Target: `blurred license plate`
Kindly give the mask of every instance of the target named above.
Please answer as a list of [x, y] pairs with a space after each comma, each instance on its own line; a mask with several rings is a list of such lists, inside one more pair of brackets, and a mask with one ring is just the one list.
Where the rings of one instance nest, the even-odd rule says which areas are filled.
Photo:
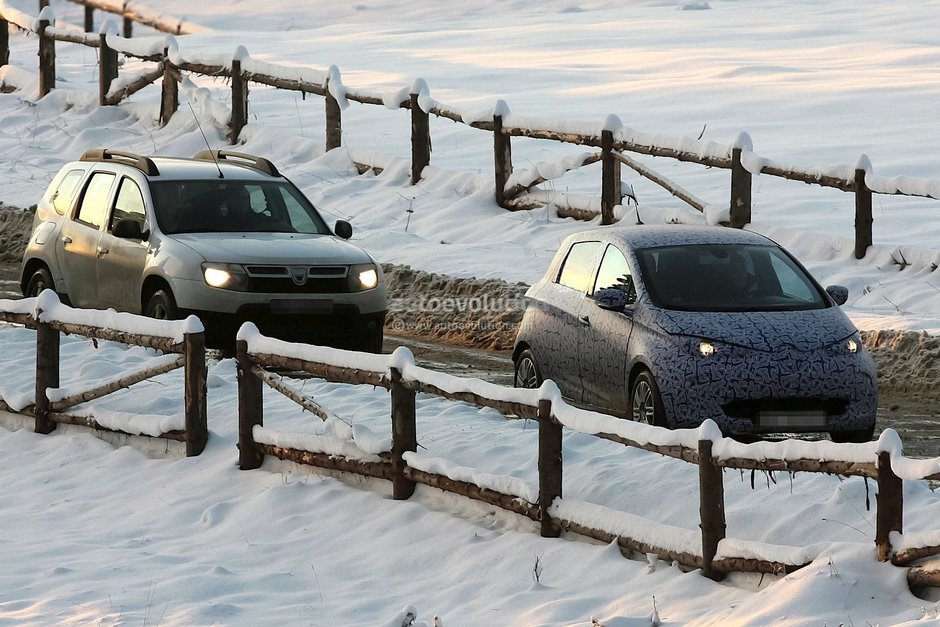
[[809, 410], [807, 411], [761, 411], [759, 414], [759, 424], [764, 427], [824, 427], [826, 424], [826, 416], [825, 412], [820, 410], [816, 411]]
[[277, 314], [331, 314], [333, 309], [333, 300], [325, 299], [276, 299], [270, 302], [271, 312]]

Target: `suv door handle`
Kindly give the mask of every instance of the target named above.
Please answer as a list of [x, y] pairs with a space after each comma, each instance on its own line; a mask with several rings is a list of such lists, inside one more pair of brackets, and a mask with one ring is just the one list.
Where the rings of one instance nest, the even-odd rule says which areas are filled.
[[109, 253], [109, 249], [99, 246], [96, 249], [98, 256], [103, 256]]
[[61, 241], [66, 245], [72, 243], [72, 238], [68, 236], [62, 236]]

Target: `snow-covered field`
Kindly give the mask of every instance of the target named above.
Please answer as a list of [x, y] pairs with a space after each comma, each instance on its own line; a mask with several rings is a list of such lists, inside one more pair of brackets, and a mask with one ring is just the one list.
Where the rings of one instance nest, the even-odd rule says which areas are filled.
[[[344, 479], [269, 462], [259, 471], [237, 471], [234, 364], [224, 360], [210, 366], [210, 445], [201, 458], [187, 459], [106, 444], [75, 430], [49, 437], [0, 429], [3, 471], [0, 620], [14, 623], [399, 625], [398, 612], [410, 605], [427, 625], [436, 613], [448, 625], [511, 624], [648, 624], [655, 607], [664, 624], [896, 624], [938, 620], [935, 604], [910, 595], [901, 569], [876, 563], [864, 481], [802, 475], [757, 481], [725, 473], [730, 537], [802, 547], [821, 543], [814, 564], [784, 579], [735, 576], [720, 585], [665, 564], [622, 559], [616, 550], [575, 539], [541, 540], [527, 521], [424, 488], [410, 502], [393, 502], [384, 483]], [[484, 111], [504, 99], [514, 115], [601, 124], [610, 113], [643, 132], [729, 143], [746, 130], [763, 158], [808, 168], [855, 164], [866, 153], [880, 176], [940, 177], [936, 120], [939, 2], [681, 0], [462, 2], [447, 7], [410, 1], [349, 4], [246, 0], [218, 4], [152, 0], [151, 6], [215, 29], [177, 40], [183, 54], [230, 55], [243, 44], [254, 59], [323, 71], [335, 63], [346, 86], [389, 94], [424, 78], [436, 100], [463, 111]], [[432, 120], [432, 166], [419, 186], [408, 185], [408, 113], [352, 104], [344, 113], [344, 148], [324, 156], [322, 100], [255, 86], [242, 150], [267, 155], [331, 217], [352, 219], [358, 241], [381, 259], [444, 273], [532, 282], [541, 274], [560, 240], [587, 224], [555, 218], [550, 210], [508, 213], [492, 202], [492, 137], [447, 121]], [[218, 114], [231, 100], [224, 81], [199, 77], [180, 93], [184, 104], [167, 129], [157, 126], [158, 87], [149, 88], [116, 108], [98, 108], [94, 49], [59, 45], [58, 90], [38, 103], [33, 99], [36, 40], [11, 33], [13, 70], [0, 69], [0, 77], [25, 89], [0, 96], [0, 201], [20, 206], [32, 205], [59, 167], [89, 148], [106, 146], [146, 153], [190, 155], [205, 147], [188, 102], [215, 148], [226, 144]], [[850, 287], [849, 313], [862, 328], [940, 329], [939, 203], [932, 200], [875, 196], [875, 249], [861, 262], [852, 257], [853, 198], [849, 194], [755, 176], [753, 228], [787, 245], [823, 281]], [[697, 524], [697, 490], [693, 467], [571, 434], [565, 438], [566, 495], [693, 530]], [[532, 479], [535, 429], [490, 412], [419, 397], [419, 441], [429, 452], [484, 471]], [[387, 392], [309, 382], [305, 388], [336, 413], [380, 433], [387, 431]], [[729, 173], [657, 159], [642, 160], [714, 206], [728, 202]], [[0, 389], [29, 391], [31, 333], [0, 327]], [[125, 349], [65, 338], [69, 377], [99, 379], [122, 360]], [[702, 221], [698, 214], [625, 169], [624, 178], [635, 187], [643, 221]], [[106, 402], [168, 416], [180, 410], [179, 385], [169, 376]], [[939, 503], [926, 485], [907, 485], [905, 532], [933, 530]], [[577, 148], [515, 139], [512, 154], [518, 168], [577, 154]], [[599, 165], [547, 186], [599, 197]], [[283, 402], [266, 411], [266, 423], [300, 431], [318, 428]], [[381, 176], [356, 176], [352, 161], [372, 158], [388, 166]], [[81, 11], [54, 0], [53, 9], [65, 21], [81, 23]], [[35, 14], [35, 2], [7, 0], [8, 5]]]

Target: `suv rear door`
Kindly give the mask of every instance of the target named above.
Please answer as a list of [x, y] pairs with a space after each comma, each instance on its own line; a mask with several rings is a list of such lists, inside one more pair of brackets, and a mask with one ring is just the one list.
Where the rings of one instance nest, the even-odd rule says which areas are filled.
[[77, 307], [94, 307], [98, 304], [97, 273], [98, 246], [101, 235], [101, 229], [107, 216], [116, 176], [115, 172], [105, 171], [94, 171], [88, 179], [82, 191], [80, 200], [74, 214], [64, 221], [55, 245], [57, 262], [65, 282], [65, 289], [72, 304]]

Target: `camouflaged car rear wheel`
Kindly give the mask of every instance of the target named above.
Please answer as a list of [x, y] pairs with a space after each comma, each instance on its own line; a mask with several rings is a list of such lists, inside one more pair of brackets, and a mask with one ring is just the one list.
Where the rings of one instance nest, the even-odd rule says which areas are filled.
[[515, 362], [514, 387], [519, 388], [535, 389], [541, 386], [543, 379], [533, 353], [530, 349], [525, 349], [520, 353]]
[[633, 383], [630, 396], [631, 417], [634, 421], [662, 427], [666, 427], [666, 422], [659, 389], [654, 377], [648, 370], [644, 370], [637, 375]]

